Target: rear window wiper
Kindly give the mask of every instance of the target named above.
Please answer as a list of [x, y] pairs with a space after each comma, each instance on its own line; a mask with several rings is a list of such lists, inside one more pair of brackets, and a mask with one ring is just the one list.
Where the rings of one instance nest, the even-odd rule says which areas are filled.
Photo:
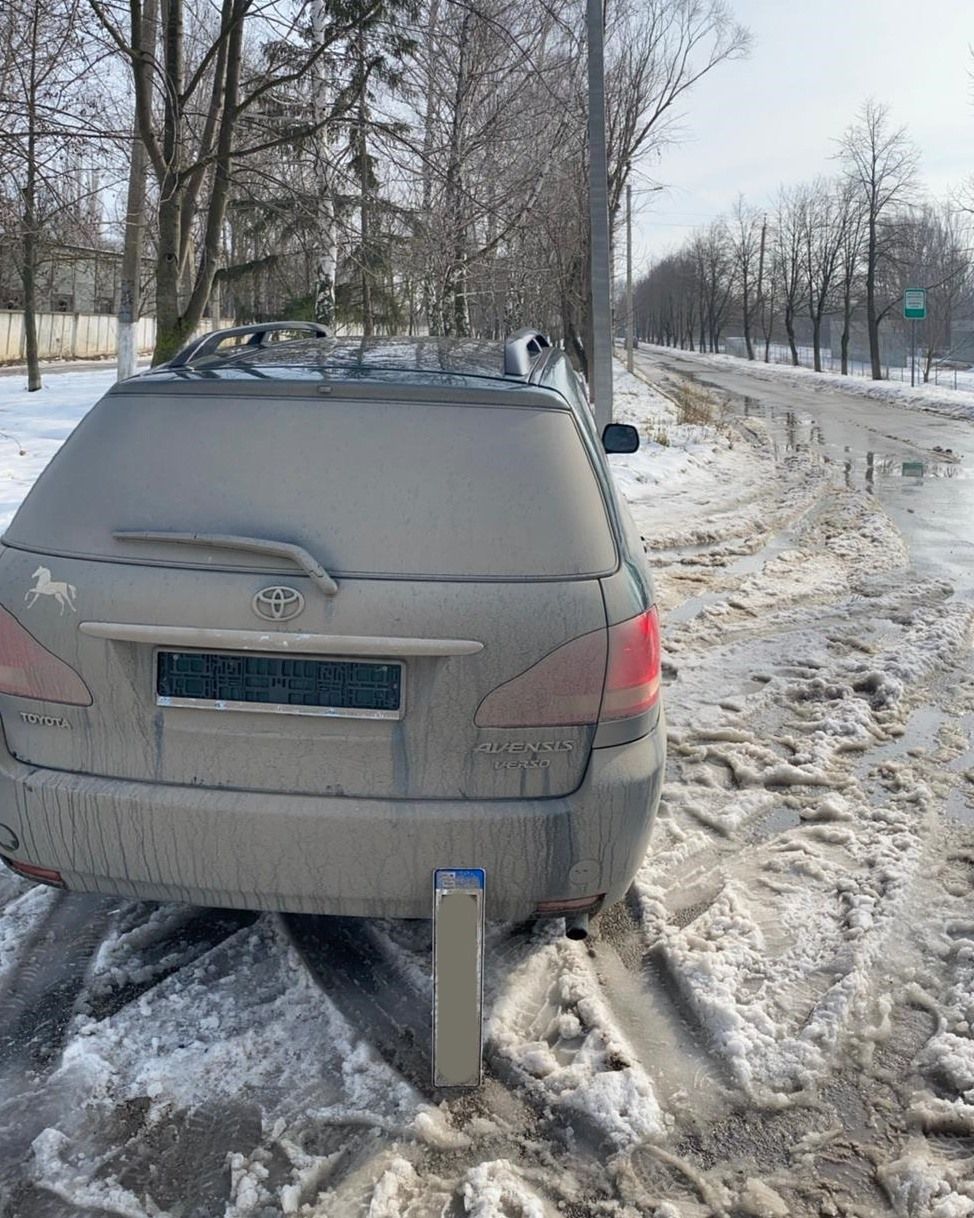
[[338, 585], [319, 562], [305, 549], [299, 545], [275, 540], [233, 535], [160, 531], [121, 530], [113, 532], [113, 538], [120, 541], [133, 541], [156, 542], [235, 550], [284, 558], [288, 559], [303, 570], [325, 596], [334, 596], [338, 590]]

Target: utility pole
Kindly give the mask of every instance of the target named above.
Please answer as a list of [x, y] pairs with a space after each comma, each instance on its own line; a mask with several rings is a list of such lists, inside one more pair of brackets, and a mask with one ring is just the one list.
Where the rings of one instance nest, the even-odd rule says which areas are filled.
[[[134, 119], [126, 207], [126, 214], [117, 321], [117, 380], [123, 380], [135, 374], [138, 360], [138, 324], [141, 313], [141, 280], [147, 168], [146, 151], [138, 130], [138, 121]], [[157, 0], [147, 0], [142, 13], [141, 45], [154, 57], [157, 38]]]
[[626, 190], [626, 364], [628, 373], [632, 373], [634, 369], [634, 358], [633, 353], [634, 339], [632, 259], [632, 189], [631, 184], [627, 183]]
[[764, 311], [763, 288], [767, 224], [767, 214], [763, 218], [761, 231], [758, 276], [756, 310], [761, 327], [764, 333]]
[[590, 305], [592, 329], [592, 349], [587, 352], [589, 379], [595, 419], [600, 433], [612, 419], [612, 358], [610, 260], [604, 78], [604, 27], [603, 0], [587, 0], [589, 188], [590, 230]]

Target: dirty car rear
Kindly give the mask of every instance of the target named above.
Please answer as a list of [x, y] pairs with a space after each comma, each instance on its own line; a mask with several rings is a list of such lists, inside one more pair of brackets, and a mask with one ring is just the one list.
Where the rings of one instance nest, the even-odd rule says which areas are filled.
[[84, 419], [26, 498], [0, 549], [0, 853], [23, 872], [75, 889], [202, 904], [367, 916], [427, 916], [434, 867], [485, 867], [490, 917], [514, 918], [619, 900], [644, 854], [658, 798], [663, 753], [656, 626], [650, 584], [585, 406], [561, 354], [540, 348], [523, 375], [504, 375], [502, 345], [319, 339], [278, 344], [153, 372], [115, 386]]

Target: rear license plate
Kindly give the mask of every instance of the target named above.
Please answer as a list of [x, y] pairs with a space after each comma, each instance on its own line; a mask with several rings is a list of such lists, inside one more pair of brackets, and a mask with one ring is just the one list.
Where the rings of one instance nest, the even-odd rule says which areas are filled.
[[186, 707], [374, 719], [401, 719], [403, 712], [403, 667], [402, 663], [255, 655], [249, 653], [157, 652], [156, 704], [165, 707]]
[[433, 1081], [435, 1086], [480, 1086], [482, 1071], [482, 1029], [485, 871], [478, 868], [444, 868], [434, 870], [433, 938], [434, 986], [433, 1019]]

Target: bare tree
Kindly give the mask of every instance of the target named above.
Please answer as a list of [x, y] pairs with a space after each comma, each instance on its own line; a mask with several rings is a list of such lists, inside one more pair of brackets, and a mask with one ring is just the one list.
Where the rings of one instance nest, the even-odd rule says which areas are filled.
[[731, 251], [729, 234], [725, 224], [718, 219], [707, 228], [697, 246], [698, 274], [703, 298], [710, 352], [719, 352], [721, 334], [727, 319], [734, 285], [733, 261]]
[[[147, 163], [145, 146], [138, 132], [137, 115], [135, 115], [131, 146], [117, 321], [117, 373], [119, 381], [131, 376], [136, 372], [138, 353], [137, 332], [141, 309], [141, 279], [146, 211]], [[153, 57], [156, 51], [158, 0], [146, 0], [141, 16], [142, 29], [139, 41]]]
[[756, 289], [763, 246], [762, 235], [762, 223], [758, 213], [746, 204], [742, 194], [735, 203], [730, 224], [730, 238], [740, 296], [744, 337], [748, 360], [754, 360], [752, 327], [757, 296]]
[[[94, 12], [132, 70], [138, 127], [158, 186], [158, 242], [156, 258], [157, 333], [154, 363], [169, 358], [201, 324], [222, 258], [223, 229], [235, 165], [272, 148], [300, 145], [352, 110], [355, 90], [347, 87], [329, 101], [327, 113], [275, 104], [275, 94], [284, 94], [296, 82], [309, 79], [330, 49], [345, 45], [352, 30], [375, 11], [380, 0], [358, 0], [336, 15], [329, 10], [329, 24], [302, 47], [300, 16], [296, 10], [289, 18], [252, 0], [221, 0], [217, 26], [193, 18], [184, 0], [166, 1], [161, 24], [161, 57], [155, 59], [144, 43], [142, 0], [129, 0], [127, 35], [115, 0], [88, 0]], [[246, 33], [259, 37], [267, 49], [263, 71], [249, 79], [244, 77]]]
[[841, 245], [840, 263], [838, 275], [842, 320], [840, 343], [841, 373], [846, 376], [849, 372], [849, 351], [853, 313], [858, 301], [858, 294], [862, 285], [865, 226], [865, 217], [861, 196], [855, 184], [846, 180], [841, 187], [845, 220]]
[[807, 191], [808, 206], [804, 228], [804, 265], [808, 311], [812, 326], [814, 370], [822, 372], [821, 345], [821, 332], [823, 316], [833, 308], [836, 283], [840, 269], [847, 225], [849, 221], [847, 206], [849, 202], [840, 186], [818, 179]]
[[893, 253], [898, 237], [896, 229], [897, 213], [911, 201], [916, 185], [918, 154], [904, 127], [892, 129], [888, 108], [869, 99], [863, 106], [856, 121], [846, 132], [841, 141], [841, 153], [849, 179], [856, 185], [863, 206], [865, 234], [865, 265], [864, 270], [867, 328], [873, 380], [882, 379], [879, 327], [882, 318], [892, 306], [892, 302], [881, 303], [878, 291], [880, 278]]
[[311, 66], [312, 112], [316, 127], [312, 140], [314, 160], [317, 209], [316, 221], [318, 246], [316, 254], [314, 299], [314, 318], [329, 327], [334, 326], [336, 309], [335, 295], [338, 266], [338, 231], [336, 173], [334, 162], [331, 114], [336, 85], [334, 68], [324, 51], [329, 45], [329, 6], [326, 0], [311, 0], [311, 40], [314, 47], [322, 50]]
[[615, 0], [607, 9], [607, 90], [606, 95], [610, 218], [616, 219], [630, 173], [641, 157], [674, 141], [680, 117], [677, 108], [686, 93], [719, 64], [748, 55], [751, 43], [750, 31], [734, 19], [729, 6], [721, 0]]
[[[37, 276], [44, 238], [68, 227], [96, 220], [93, 198], [99, 188], [95, 176], [78, 171], [84, 150], [105, 145], [112, 132], [108, 131], [100, 91], [97, 85], [99, 49], [86, 38], [79, 16], [80, 0], [50, 0], [42, 5], [25, 0], [10, 0], [0, 11], [0, 68], [0, 198], [7, 197], [14, 211], [23, 299], [24, 329], [29, 391], [41, 389], [37, 328]], [[98, 240], [97, 231], [88, 238]]]
[[[774, 243], [774, 233], [772, 229], [770, 246], [768, 250], [766, 267], [762, 279], [762, 288], [759, 294], [758, 318], [764, 343], [764, 363], [770, 362], [770, 348], [774, 336], [776, 320], [776, 310], [780, 302], [779, 294], [780, 290], [781, 267], [777, 255]], [[763, 226], [767, 229], [767, 218]]]
[[953, 324], [963, 305], [970, 302], [972, 283], [972, 256], [969, 231], [959, 224], [956, 210], [948, 204], [938, 207], [926, 205], [916, 210], [901, 227], [903, 238], [902, 264], [903, 286], [924, 286], [927, 294], [927, 318], [920, 325], [921, 352], [923, 380], [928, 381], [934, 358], [950, 352]]
[[808, 223], [809, 203], [805, 187], [779, 190], [775, 230], [775, 258], [782, 299], [784, 324], [793, 366], [798, 366], [799, 360], [795, 328], [795, 318], [803, 299], [805, 281], [802, 255]]

